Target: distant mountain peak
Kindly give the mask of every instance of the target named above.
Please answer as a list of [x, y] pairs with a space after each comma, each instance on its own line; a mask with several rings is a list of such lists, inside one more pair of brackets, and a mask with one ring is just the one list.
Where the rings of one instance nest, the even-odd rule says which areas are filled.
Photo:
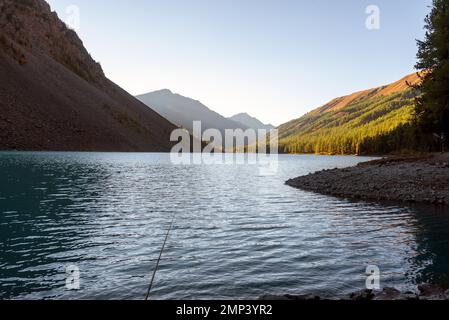
[[173, 95], [173, 92], [171, 90], [167, 89], [163, 89], [155, 91], [154, 90], [153, 94], [160, 95]]
[[254, 117], [251, 117], [248, 113], [244, 112], [241, 112], [243, 113], [239, 113], [233, 116], [234, 117], [244, 117], [242, 116], [252, 118]]
[[264, 129], [269, 130], [274, 129], [274, 126], [270, 124], [265, 124], [256, 118], [244, 112], [245, 113], [240, 113], [233, 116], [228, 119], [241, 123], [250, 128], [257, 129]]
[[224, 133], [225, 129], [247, 129], [248, 127], [239, 122], [226, 118], [210, 109], [199, 101], [179, 94], [173, 94], [169, 89], [165, 89], [137, 96], [137, 98], [159, 114], [175, 124], [187, 129], [192, 132], [194, 121], [202, 121], [202, 129], [217, 129]]

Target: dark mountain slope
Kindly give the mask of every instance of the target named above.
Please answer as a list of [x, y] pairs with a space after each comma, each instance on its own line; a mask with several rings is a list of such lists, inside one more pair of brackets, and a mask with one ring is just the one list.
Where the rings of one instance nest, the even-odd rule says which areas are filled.
[[105, 77], [100, 65], [91, 58], [76, 33], [68, 29], [51, 10], [44, 0], [0, 0], [0, 149], [74, 151], [168, 151], [171, 145], [169, 137], [175, 126], [157, 114]]

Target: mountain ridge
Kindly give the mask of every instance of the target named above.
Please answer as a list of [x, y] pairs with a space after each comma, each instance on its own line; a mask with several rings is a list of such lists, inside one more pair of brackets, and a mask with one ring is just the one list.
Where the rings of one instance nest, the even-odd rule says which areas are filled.
[[265, 124], [261, 122], [261, 121], [254, 117], [253, 117], [247, 113], [240, 113], [228, 118], [230, 119], [237, 122], [241, 123], [250, 128], [257, 130], [259, 129], [270, 130], [275, 128], [273, 125], [269, 124]]
[[136, 97], [150, 108], [173, 123], [190, 131], [193, 132], [193, 121], [201, 121], [203, 131], [207, 129], [217, 129], [221, 131], [224, 137], [224, 131], [227, 129], [247, 129], [248, 127], [242, 124], [227, 118], [216, 112], [197, 100], [175, 93], [168, 89], [163, 89], [136, 96]]
[[351, 94], [336, 98], [332, 100], [328, 103], [321, 107], [314, 110], [320, 112], [325, 112], [331, 110], [337, 110], [343, 108], [348, 105], [360, 99], [366, 98], [367, 96], [374, 97], [384, 96], [407, 90], [409, 88], [407, 83], [416, 84], [419, 80], [419, 79], [416, 73], [414, 73], [404, 77], [397, 81], [390, 84], [381, 86], [366, 90], [359, 91]]
[[300, 118], [289, 121], [279, 127], [280, 145], [284, 152], [293, 153], [357, 154], [379, 154], [397, 151], [403, 149], [415, 150], [420, 147], [419, 138], [412, 124], [415, 92], [409, 85], [418, 83], [420, 79], [416, 72], [404, 77], [396, 82], [333, 99], [328, 103], [311, 111]]
[[172, 144], [169, 139], [171, 131], [176, 127], [133, 97], [106, 77], [99, 63], [94, 61], [75, 32], [67, 27], [44, 0], [23, 0], [17, 1], [3, 0], [0, 5], [0, 105], [2, 112], [0, 119], [0, 150], [78, 151], [169, 151]]

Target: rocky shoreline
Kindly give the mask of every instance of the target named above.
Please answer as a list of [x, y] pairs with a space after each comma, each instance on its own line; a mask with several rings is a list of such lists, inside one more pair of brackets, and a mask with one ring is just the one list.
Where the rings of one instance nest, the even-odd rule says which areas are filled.
[[[388, 301], [411, 300], [421, 300], [425, 301], [432, 300], [449, 300], [449, 290], [446, 290], [438, 286], [427, 284], [418, 286], [418, 292], [402, 292], [394, 288], [385, 288], [381, 291], [365, 290], [360, 291], [350, 294], [347, 298], [337, 299], [331, 299], [334, 300], [370, 301]], [[284, 295], [280, 296], [274, 295], [266, 295], [259, 298], [259, 300], [266, 301], [280, 300], [293, 301], [309, 301], [330, 300], [311, 294], [307, 294], [305, 295]]]
[[449, 153], [443, 154], [429, 154], [417, 156], [399, 157], [390, 157], [363, 163], [350, 168], [326, 170], [286, 181], [287, 185], [304, 190], [340, 197], [361, 200], [389, 201], [413, 203], [421, 203], [439, 205], [449, 205]]

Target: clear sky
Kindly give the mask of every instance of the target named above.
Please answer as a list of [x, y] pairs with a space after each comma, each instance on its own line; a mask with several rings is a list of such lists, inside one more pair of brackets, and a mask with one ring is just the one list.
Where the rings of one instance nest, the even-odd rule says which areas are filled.
[[[226, 116], [244, 111], [264, 121], [277, 125], [298, 117], [338, 96], [392, 82], [414, 71], [416, 48], [415, 39], [423, 37], [423, 22], [432, 0], [181, 0], [49, 0], [50, 5], [64, 21], [69, 16], [66, 11], [68, 5], [76, 5], [81, 13], [78, 33], [95, 60], [101, 63], [108, 77], [135, 95], [166, 88], [183, 95], [199, 100], [212, 109]], [[367, 14], [365, 9], [370, 5], [377, 5], [380, 10], [380, 29], [370, 30], [366, 27]]]

